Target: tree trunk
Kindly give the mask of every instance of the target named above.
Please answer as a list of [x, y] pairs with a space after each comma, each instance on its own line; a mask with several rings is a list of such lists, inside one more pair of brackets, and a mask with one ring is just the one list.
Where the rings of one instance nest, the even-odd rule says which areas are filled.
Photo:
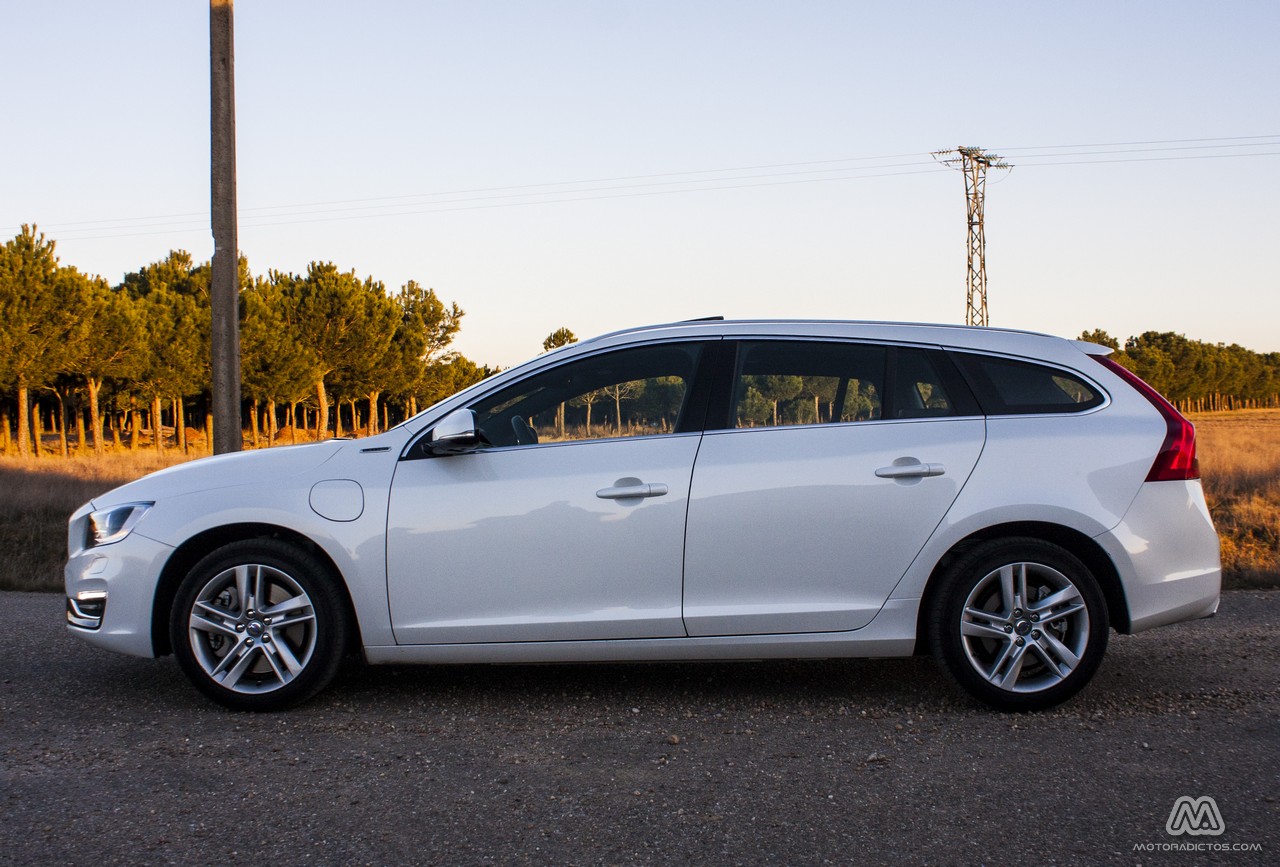
[[38, 398], [33, 400], [32, 413], [32, 437], [34, 454], [38, 459], [41, 455], [41, 450], [43, 435], [43, 427]]
[[615, 420], [616, 436], [622, 437], [622, 420], [620, 408], [620, 397], [621, 387], [616, 387], [614, 392], [615, 402]]
[[296, 402], [289, 402], [289, 423], [291, 438], [291, 443], [297, 445], [297, 440], [296, 421], [297, 411]]
[[389, 417], [389, 402], [384, 402], [382, 406], [382, 430], [390, 430]]
[[272, 399], [267, 401], [267, 428], [268, 446], [274, 445], [277, 432], [277, 410], [275, 401]]
[[76, 404], [76, 423], [77, 451], [82, 452], [87, 450], [88, 441], [84, 408], [77, 399]]
[[342, 402], [339, 398], [334, 405], [334, 434], [336, 438], [341, 438], [343, 434], [342, 427]]
[[205, 418], [205, 429], [206, 445], [210, 453], [213, 454], [213, 420], [211, 412], [206, 411]]
[[10, 420], [7, 408], [0, 408], [0, 454], [8, 455], [10, 448]]
[[318, 406], [317, 412], [316, 441], [324, 438], [327, 433], [329, 420], [328, 415], [329, 405], [323, 377], [315, 383]]
[[65, 458], [69, 456], [69, 449], [67, 433], [67, 397], [60, 391], [55, 389], [56, 403], [56, 407], [58, 415], [57, 424], [58, 428], [59, 442], [61, 456]]
[[162, 452], [164, 448], [162, 429], [161, 408], [161, 398], [157, 395], [153, 396], [151, 411], [151, 423], [153, 439], [153, 448], [158, 452]]
[[32, 417], [32, 443], [35, 457], [41, 457], [41, 451], [44, 428], [38, 398], [34, 398], [31, 415]]
[[175, 443], [177, 447], [183, 454], [187, 454], [187, 445], [185, 425], [185, 409], [182, 398], [176, 396], [171, 399], [172, 414], [174, 422], [175, 432]]
[[379, 432], [378, 427], [378, 402], [380, 391], [371, 391], [368, 396], [369, 406], [369, 420], [367, 432], [367, 436], [374, 436]]
[[252, 448], [256, 449], [260, 448], [259, 433], [258, 401], [255, 399], [250, 401], [249, 412]]
[[18, 455], [24, 458], [30, 456], [32, 452], [31, 445], [32, 440], [30, 422], [29, 391], [24, 377], [19, 376], [18, 381]]

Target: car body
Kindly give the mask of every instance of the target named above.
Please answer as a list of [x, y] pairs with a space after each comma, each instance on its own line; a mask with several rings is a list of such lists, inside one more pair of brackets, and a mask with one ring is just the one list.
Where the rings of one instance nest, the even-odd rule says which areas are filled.
[[995, 707], [1030, 710], [1062, 702], [1085, 684], [1101, 660], [1109, 629], [1128, 633], [1215, 613], [1220, 589], [1219, 548], [1198, 477], [1193, 428], [1166, 401], [1094, 345], [1033, 333], [969, 327], [847, 322], [701, 320], [620, 331], [552, 351], [473, 386], [380, 435], [212, 457], [166, 469], [98, 497], [71, 516], [66, 580], [69, 630], [100, 647], [147, 657], [173, 652], [198, 687], [231, 707], [272, 709], [303, 701], [327, 685], [343, 652], [358, 647], [369, 663], [496, 663], [903, 656], [929, 649], [964, 690]]

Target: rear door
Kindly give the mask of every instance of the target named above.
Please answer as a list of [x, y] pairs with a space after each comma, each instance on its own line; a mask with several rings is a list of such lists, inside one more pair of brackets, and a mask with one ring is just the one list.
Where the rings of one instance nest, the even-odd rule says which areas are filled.
[[685, 555], [684, 622], [690, 636], [825, 632], [857, 629], [870, 621], [953, 503], [983, 448], [985, 424], [970, 396], [939, 352], [917, 348], [843, 342], [770, 340], [741, 344], [726, 428], [704, 434], [691, 485]]

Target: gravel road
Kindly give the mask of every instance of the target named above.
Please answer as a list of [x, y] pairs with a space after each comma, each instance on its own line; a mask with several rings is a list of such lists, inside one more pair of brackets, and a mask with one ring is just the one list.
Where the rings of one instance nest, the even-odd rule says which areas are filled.
[[[858, 864], [1169, 863], [1276, 864], [1280, 855], [1280, 592], [1227, 593], [1219, 617], [1113, 640], [1095, 683], [1062, 709], [1031, 715], [988, 713], [956, 695], [928, 659], [676, 665], [414, 668], [348, 666], [336, 686], [311, 703], [285, 714], [235, 714], [210, 705], [186, 684], [173, 660], [139, 660], [96, 650], [64, 634], [60, 596], [0, 592], [0, 864]], [[1227, 827], [1222, 836], [1169, 836], [1164, 827], [1177, 797], [1212, 795]], [[1233, 846], [1190, 852], [1142, 851], [1136, 844]]]

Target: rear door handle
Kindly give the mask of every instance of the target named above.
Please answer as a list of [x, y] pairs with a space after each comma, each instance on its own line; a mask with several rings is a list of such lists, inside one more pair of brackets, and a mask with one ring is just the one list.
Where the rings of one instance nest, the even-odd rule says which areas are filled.
[[617, 500], [622, 499], [656, 497], [668, 494], [668, 486], [660, 483], [649, 484], [639, 484], [617, 485], [598, 490], [595, 495], [600, 498]]
[[877, 477], [893, 479], [928, 477], [943, 475], [946, 467], [938, 463], [913, 463], [879, 468], [874, 472]]

